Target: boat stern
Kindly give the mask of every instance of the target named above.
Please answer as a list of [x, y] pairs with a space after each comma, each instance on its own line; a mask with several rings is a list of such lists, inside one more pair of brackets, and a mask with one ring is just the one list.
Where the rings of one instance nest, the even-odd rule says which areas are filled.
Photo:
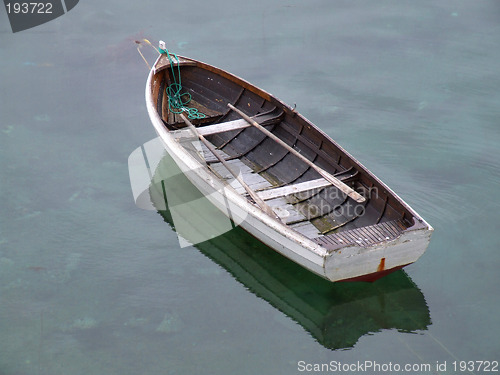
[[359, 243], [354, 243], [350, 245], [331, 250], [325, 260], [325, 276], [331, 281], [374, 281], [390, 273], [400, 269], [418, 260], [424, 253], [428, 247], [433, 230], [432, 226], [422, 220], [414, 229], [410, 228], [395, 238], [394, 239], [367, 246], [363, 246], [361, 237]]

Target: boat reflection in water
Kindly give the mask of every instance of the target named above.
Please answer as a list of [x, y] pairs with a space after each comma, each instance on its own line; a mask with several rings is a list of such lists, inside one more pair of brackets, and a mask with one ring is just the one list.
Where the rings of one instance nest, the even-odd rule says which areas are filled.
[[198, 250], [226, 270], [249, 290], [297, 322], [323, 346], [330, 349], [344, 349], [353, 347], [362, 336], [386, 329], [396, 329], [402, 332], [413, 332], [427, 329], [431, 322], [427, 305], [422, 293], [404, 271], [397, 271], [373, 283], [356, 282], [332, 283], [317, 276], [272, 250], [231, 222], [210, 203], [185, 176], [169, 156], [165, 154], [158, 163], [149, 163], [157, 166], [149, 190], [150, 198], [166, 222], [179, 234], [181, 247], [193, 243]]

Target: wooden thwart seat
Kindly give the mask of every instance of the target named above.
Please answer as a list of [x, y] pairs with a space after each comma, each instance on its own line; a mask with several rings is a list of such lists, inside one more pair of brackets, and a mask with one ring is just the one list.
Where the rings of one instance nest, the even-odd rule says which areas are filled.
[[269, 189], [257, 192], [260, 198], [264, 200], [268, 200], [289, 195], [303, 192], [315, 189], [322, 188], [332, 185], [331, 183], [323, 178], [312, 180], [290, 185], [277, 188]]
[[[196, 128], [199, 134], [205, 136], [247, 128], [253, 126], [244, 119], [238, 119], [236, 120], [228, 121], [215, 124], [212, 125], [200, 126]], [[277, 115], [272, 112], [268, 113], [259, 114], [253, 117], [258, 123], [264, 126], [273, 125], [277, 123], [281, 120], [282, 112]], [[187, 128], [185, 129], [170, 131], [176, 139], [187, 138], [192, 138], [197, 136]]]
[[[199, 133], [204, 136], [225, 132], [240, 129], [246, 128], [252, 126], [245, 121], [246, 120], [239, 119], [238, 120], [230, 121], [212, 125], [209, 125], [197, 128]], [[192, 138], [197, 136], [188, 128], [187, 129], [177, 130], [171, 132], [176, 139], [187, 138]]]

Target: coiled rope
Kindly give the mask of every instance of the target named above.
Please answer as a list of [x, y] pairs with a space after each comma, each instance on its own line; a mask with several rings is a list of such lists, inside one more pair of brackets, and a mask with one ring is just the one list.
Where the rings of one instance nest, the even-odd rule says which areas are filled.
[[[166, 88], [166, 93], [168, 97], [169, 109], [172, 113], [177, 114], [186, 113], [189, 119], [201, 119], [206, 117], [206, 115], [200, 112], [196, 108], [188, 107], [187, 105], [191, 100], [192, 98], [190, 94], [186, 92], [182, 93], [183, 87], [182, 89], [180, 66], [178, 57], [175, 53], [171, 53], [166, 49], [159, 48], [159, 52], [166, 55], [169, 61], [173, 79], [173, 83]], [[176, 65], [178, 69], [174, 69]]]

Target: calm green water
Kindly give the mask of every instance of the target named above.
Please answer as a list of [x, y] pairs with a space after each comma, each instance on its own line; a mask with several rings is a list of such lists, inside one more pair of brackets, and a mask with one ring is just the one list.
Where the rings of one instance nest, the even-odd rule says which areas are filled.
[[[0, 15], [0, 374], [302, 374], [299, 364], [375, 362], [379, 364], [432, 364], [432, 373], [454, 373], [452, 361], [500, 361], [498, 194], [500, 179], [500, 48], [500, 4], [496, 1], [389, 1], [233, 2], [159, 2], [147, 3], [87, 0], [61, 18], [31, 30], [12, 35], [3, 9]], [[144, 105], [145, 65], [136, 52], [135, 39], [165, 40], [172, 51], [217, 65], [247, 79], [293, 105], [384, 180], [436, 228], [426, 255], [405, 270], [373, 284], [328, 284], [273, 254], [239, 229], [196, 247], [181, 248], [166, 211], [160, 215], [134, 206], [126, 161], [132, 151], [155, 136]], [[144, 48], [148, 60], [155, 54]], [[448, 367], [436, 369], [436, 360]]]

